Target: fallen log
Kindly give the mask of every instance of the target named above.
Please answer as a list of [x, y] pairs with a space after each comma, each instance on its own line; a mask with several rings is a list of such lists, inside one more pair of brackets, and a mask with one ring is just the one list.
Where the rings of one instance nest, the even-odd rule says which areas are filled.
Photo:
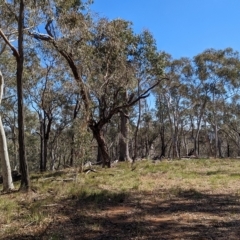
[[[17, 170], [13, 170], [11, 174], [12, 174], [12, 178], [13, 182], [20, 181], [21, 179], [21, 175]], [[0, 184], [4, 183], [3, 182], [3, 178], [4, 177], [0, 176]]]

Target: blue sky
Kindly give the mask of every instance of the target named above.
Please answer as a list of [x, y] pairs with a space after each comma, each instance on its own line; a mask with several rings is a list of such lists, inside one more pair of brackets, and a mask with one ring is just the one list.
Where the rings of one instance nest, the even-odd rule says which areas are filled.
[[121, 18], [132, 22], [135, 32], [138, 33], [147, 28], [153, 35], [156, 40], [159, 51], [164, 51], [170, 54], [175, 58], [186, 57], [192, 57], [200, 53], [209, 48], [222, 49], [230, 47], [240, 52], [240, 0], [146, 0], [94, 0], [94, 4], [90, 7], [94, 12], [98, 12], [100, 17], [106, 17], [110, 19]]

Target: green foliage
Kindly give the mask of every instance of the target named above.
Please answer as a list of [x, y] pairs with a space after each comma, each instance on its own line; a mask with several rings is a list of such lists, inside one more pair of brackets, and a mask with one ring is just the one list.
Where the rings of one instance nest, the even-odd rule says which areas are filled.
[[[73, 147], [76, 159], [75, 164], [80, 165], [89, 160], [96, 160], [96, 142], [92, 140], [92, 133], [88, 131], [89, 115], [94, 124], [101, 128], [105, 128], [105, 140], [111, 147], [112, 155], [118, 159], [118, 114], [130, 102], [163, 77], [167, 76], [170, 80], [164, 80], [154, 91], [156, 99], [156, 106], [155, 111], [147, 110], [141, 117], [142, 124], [136, 145], [139, 150], [138, 156], [149, 157], [149, 151], [143, 149], [152, 147], [154, 155], [176, 158], [186, 154], [190, 146], [182, 144], [185, 140], [190, 138], [195, 139], [195, 147], [199, 146], [198, 152], [200, 156], [209, 156], [217, 150], [213, 140], [218, 138], [222, 143], [220, 155], [226, 156], [226, 144], [231, 145], [232, 156], [237, 156], [239, 146], [238, 141], [239, 109], [239, 74], [240, 64], [238, 52], [230, 48], [220, 50], [208, 49], [191, 59], [183, 57], [179, 59], [172, 59], [171, 55], [163, 51], [158, 53], [158, 47], [152, 33], [147, 30], [135, 34], [132, 23], [123, 19], [96, 18], [89, 10], [92, 0], [48, 1], [25, 2], [25, 26], [30, 29], [31, 34], [25, 34], [24, 39], [24, 92], [26, 131], [26, 149], [30, 170], [39, 169], [40, 140], [40, 116], [44, 116], [45, 124], [52, 123], [48, 140], [48, 159], [49, 167], [61, 168], [69, 164], [70, 155]], [[14, 167], [17, 162], [17, 115], [15, 74], [16, 70], [11, 51], [7, 47], [0, 57], [1, 63], [1, 69], [6, 79], [5, 99], [1, 108], [4, 123], [6, 127], [12, 164]], [[2, 19], [1, 28], [5, 33], [16, 32], [16, 18], [18, 11], [18, 2], [7, 1], [8, 5], [2, 4], [0, 8]], [[132, 128], [130, 132], [129, 143], [133, 140], [136, 126], [136, 118], [134, 114], [134, 105], [127, 109], [132, 123]], [[51, 37], [51, 41], [35, 39], [40, 27], [45, 25]], [[214, 130], [214, 126], [220, 129], [217, 136], [213, 136], [208, 150], [206, 142]], [[77, 119], [73, 118], [76, 101], [80, 103], [77, 109]], [[69, 62], [74, 66], [75, 72], [71, 69]], [[83, 95], [85, 89], [87, 98]], [[15, 35], [8, 35], [10, 39]], [[0, 45], [4, 45], [2, 39]]]

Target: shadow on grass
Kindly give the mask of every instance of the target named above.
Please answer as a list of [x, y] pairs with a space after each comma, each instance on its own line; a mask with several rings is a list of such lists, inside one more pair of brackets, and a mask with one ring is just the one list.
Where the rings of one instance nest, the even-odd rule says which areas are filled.
[[190, 173], [194, 174], [201, 177], [202, 176], [207, 176], [222, 175], [227, 175], [231, 176], [232, 175], [228, 173], [230, 172], [223, 170], [217, 170], [213, 171], [208, 171], [204, 172], [192, 171]]
[[[51, 223], [37, 234], [31, 235], [28, 234], [19, 236], [13, 235], [4, 239], [40, 239], [44, 240], [55, 239], [87, 239], [91, 240], [122, 239], [225, 239], [239, 239], [240, 235], [240, 202], [238, 196], [219, 194], [211, 194], [197, 191], [194, 189], [184, 190], [178, 187], [170, 197], [166, 198], [167, 192], [141, 193], [137, 192], [131, 192], [115, 193], [105, 190], [90, 194], [83, 191], [78, 195], [58, 202], [58, 207], [51, 209], [52, 213], [54, 217]], [[28, 232], [28, 227], [25, 231]]]
[[64, 176], [67, 174], [63, 171], [54, 171], [56, 172], [41, 173], [39, 173], [31, 174], [30, 179], [33, 180], [37, 180], [43, 178], [51, 178]]
[[86, 191], [82, 191], [78, 196], [72, 196], [72, 198], [78, 198], [78, 202], [77, 200], [76, 204], [84, 205], [93, 204], [97, 205], [94, 207], [96, 207], [99, 205], [108, 205], [112, 204], [115, 205], [121, 203], [123, 203], [127, 197], [127, 193], [126, 192], [116, 193], [105, 190], [103, 190], [101, 191], [90, 194]]
[[233, 177], [240, 178], [240, 173], [234, 173], [230, 174], [230, 177]]
[[215, 175], [224, 174], [228, 174], [228, 172], [226, 171], [221, 170], [218, 170], [214, 171], [208, 171], [204, 174], [208, 176]]
[[44, 174], [45, 179], [46, 178], [53, 177], [60, 177], [66, 175], [66, 172], [62, 171], [56, 171], [54, 172], [50, 172], [46, 174]]

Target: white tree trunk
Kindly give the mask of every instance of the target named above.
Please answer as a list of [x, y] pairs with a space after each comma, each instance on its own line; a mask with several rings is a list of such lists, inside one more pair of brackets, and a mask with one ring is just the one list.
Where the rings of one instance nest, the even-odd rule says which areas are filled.
[[[12, 182], [11, 168], [10, 164], [9, 159], [7, 144], [6, 137], [2, 122], [1, 115], [0, 117], [0, 155], [2, 171], [3, 185], [3, 191], [9, 191], [14, 189], [13, 180]], [[0, 105], [1, 103], [1, 102], [3, 94], [3, 90], [4, 80], [1, 71], [0, 72]]]

